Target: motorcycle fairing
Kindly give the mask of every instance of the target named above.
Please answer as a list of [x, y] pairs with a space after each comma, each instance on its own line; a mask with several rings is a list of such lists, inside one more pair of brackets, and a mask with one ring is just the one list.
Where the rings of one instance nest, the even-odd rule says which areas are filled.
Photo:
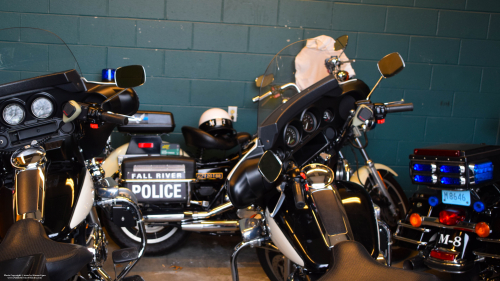
[[[279, 211], [273, 219], [288, 242], [304, 263], [305, 268], [316, 272], [326, 270], [331, 262], [330, 239], [325, 233], [323, 222], [325, 216], [341, 215], [335, 209], [330, 212], [325, 212], [320, 218], [315, 211], [310, 197], [307, 197], [309, 208], [305, 208], [301, 210], [296, 209], [293, 200], [285, 200]], [[338, 191], [342, 205], [347, 215], [346, 230], [350, 228], [355, 241], [361, 243], [372, 257], [377, 257], [379, 253], [378, 244], [378, 228], [373, 207], [373, 204], [369, 195], [363, 187], [354, 183], [341, 181], [335, 181], [335, 185]], [[326, 211], [330, 206], [334, 206], [335, 202], [320, 202], [325, 205], [320, 207]], [[285, 197], [293, 198], [291, 190], [287, 189]], [[269, 203], [275, 202], [276, 196]], [[267, 206], [274, 206], [272, 203]]]
[[273, 148], [277, 140], [279, 134], [290, 120], [301, 112], [308, 106], [319, 99], [324, 96], [336, 97], [342, 95], [342, 90], [334, 77], [330, 75], [319, 81], [303, 91], [292, 96], [287, 102], [282, 104], [273, 111], [260, 125], [258, 129], [259, 138], [263, 144], [265, 150]]

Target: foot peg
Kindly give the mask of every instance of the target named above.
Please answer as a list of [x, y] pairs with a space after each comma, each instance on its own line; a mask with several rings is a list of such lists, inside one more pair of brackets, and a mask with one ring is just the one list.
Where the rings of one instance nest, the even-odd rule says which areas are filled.
[[120, 249], [113, 251], [112, 256], [113, 262], [114, 264], [130, 262], [138, 259], [138, 255], [139, 253], [137, 249], [135, 248], [123, 248], [125, 249]]

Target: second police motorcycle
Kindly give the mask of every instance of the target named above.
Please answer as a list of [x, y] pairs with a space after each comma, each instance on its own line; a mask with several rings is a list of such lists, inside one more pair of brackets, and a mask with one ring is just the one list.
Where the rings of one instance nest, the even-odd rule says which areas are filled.
[[[294, 78], [293, 56], [289, 56], [291, 48], [295, 48], [304, 42], [298, 42], [284, 49], [273, 58], [266, 71], [261, 83], [258, 117], [258, 136], [244, 160], [237, 165], [226, 186], [230, 201], [238, 210], [243, 241], [235, 247], [231, 262], [233, 280], [238, 280], [237, 257], [241, 250], [250, 247], [255, 247], [262, 267], [271, 280], [383, 280], [401, 278], [402, 274], [409, 280], [437, 280], [436, 276], [387, 267], [375, 261], [382, 252], [387, 264], [391, 264], [390, 249], [391, 230], [380, 218], [380, 208], [374, 204], [367, 190], [359, 184], [335, 178], [335, 172], [324, 164], [325, 154], [334, 155], [353, 134], [359, 135], [359, 131], [367, 129], [368, 121], [384, 118], [387, 113], [413, 110], [413, 104], [395, 103], [373, 103], [367, 98], [370, 94], [358, 91], [344, 92], [341, 86], [350, 83], [363, 83], [359, 79], [339, 83], [334, 75], [330, 75], [301, 91], [296, 90], [294, 86], [273, 94], [273, 89], [293, 84]], [[383, 78], [392, 77], [404, 68], [404, 63], [398, 53], [392, 53], [380, 60], [378, 66]], [[302, 121], [303, 114], [313, 115], [318, 121], [311, 131]], [[354, 130], [345, 130], [345, 126], [355, 126]], [[326, 111], [331, 118], [324, 118]]]

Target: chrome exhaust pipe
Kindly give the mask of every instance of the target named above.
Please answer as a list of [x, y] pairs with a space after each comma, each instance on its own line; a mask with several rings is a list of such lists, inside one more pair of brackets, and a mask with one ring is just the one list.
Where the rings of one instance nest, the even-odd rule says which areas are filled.
[[188, 231], [205, 232], [231, 231], [239, 231], [239, 221], [195, 221], [193, 222], [183, 222], [181, 225], [182, 230]]
[[175, 214], [161, 214], [147, 215], [143, 215], [144, 221], [147, 223], [152, 223], [175, 222], [179, 222], [187, 220], [203, 220], [222, 213], [227, 211], [233, 208], [231, 201], [212, 209], [207, 212], [187, 212]]

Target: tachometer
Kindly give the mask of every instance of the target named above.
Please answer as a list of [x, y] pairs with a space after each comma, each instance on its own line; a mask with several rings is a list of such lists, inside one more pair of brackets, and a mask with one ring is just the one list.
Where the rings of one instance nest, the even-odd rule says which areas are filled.
[[310, 112], [306, 112], [303, 114], [302, 121], [303, 130], [309, 133], [315, 130], [317, 124], [316, 117]]
[[285, 136], [284, 134], [286, 144], [290, 147], [293, 147], [297, 145], [299, 140], [299, 133], [297, 129], [294, 126], [288, 125], [285, 131]]
[[48, 98], [44, 97], [38, 97], [32, 102], [31, 107], [32, 112], [35, 117], [40, 118], [46, 118], [50, 116], [53, 113], [54, 107], [52, 103]]
[[17, 125], [23, 121], [25, 116], [25, 111], [23, 107], [20, 104], [16, 103], [11, 103], [4, 107], [2, 115], [5, 122], [11, 125]]

